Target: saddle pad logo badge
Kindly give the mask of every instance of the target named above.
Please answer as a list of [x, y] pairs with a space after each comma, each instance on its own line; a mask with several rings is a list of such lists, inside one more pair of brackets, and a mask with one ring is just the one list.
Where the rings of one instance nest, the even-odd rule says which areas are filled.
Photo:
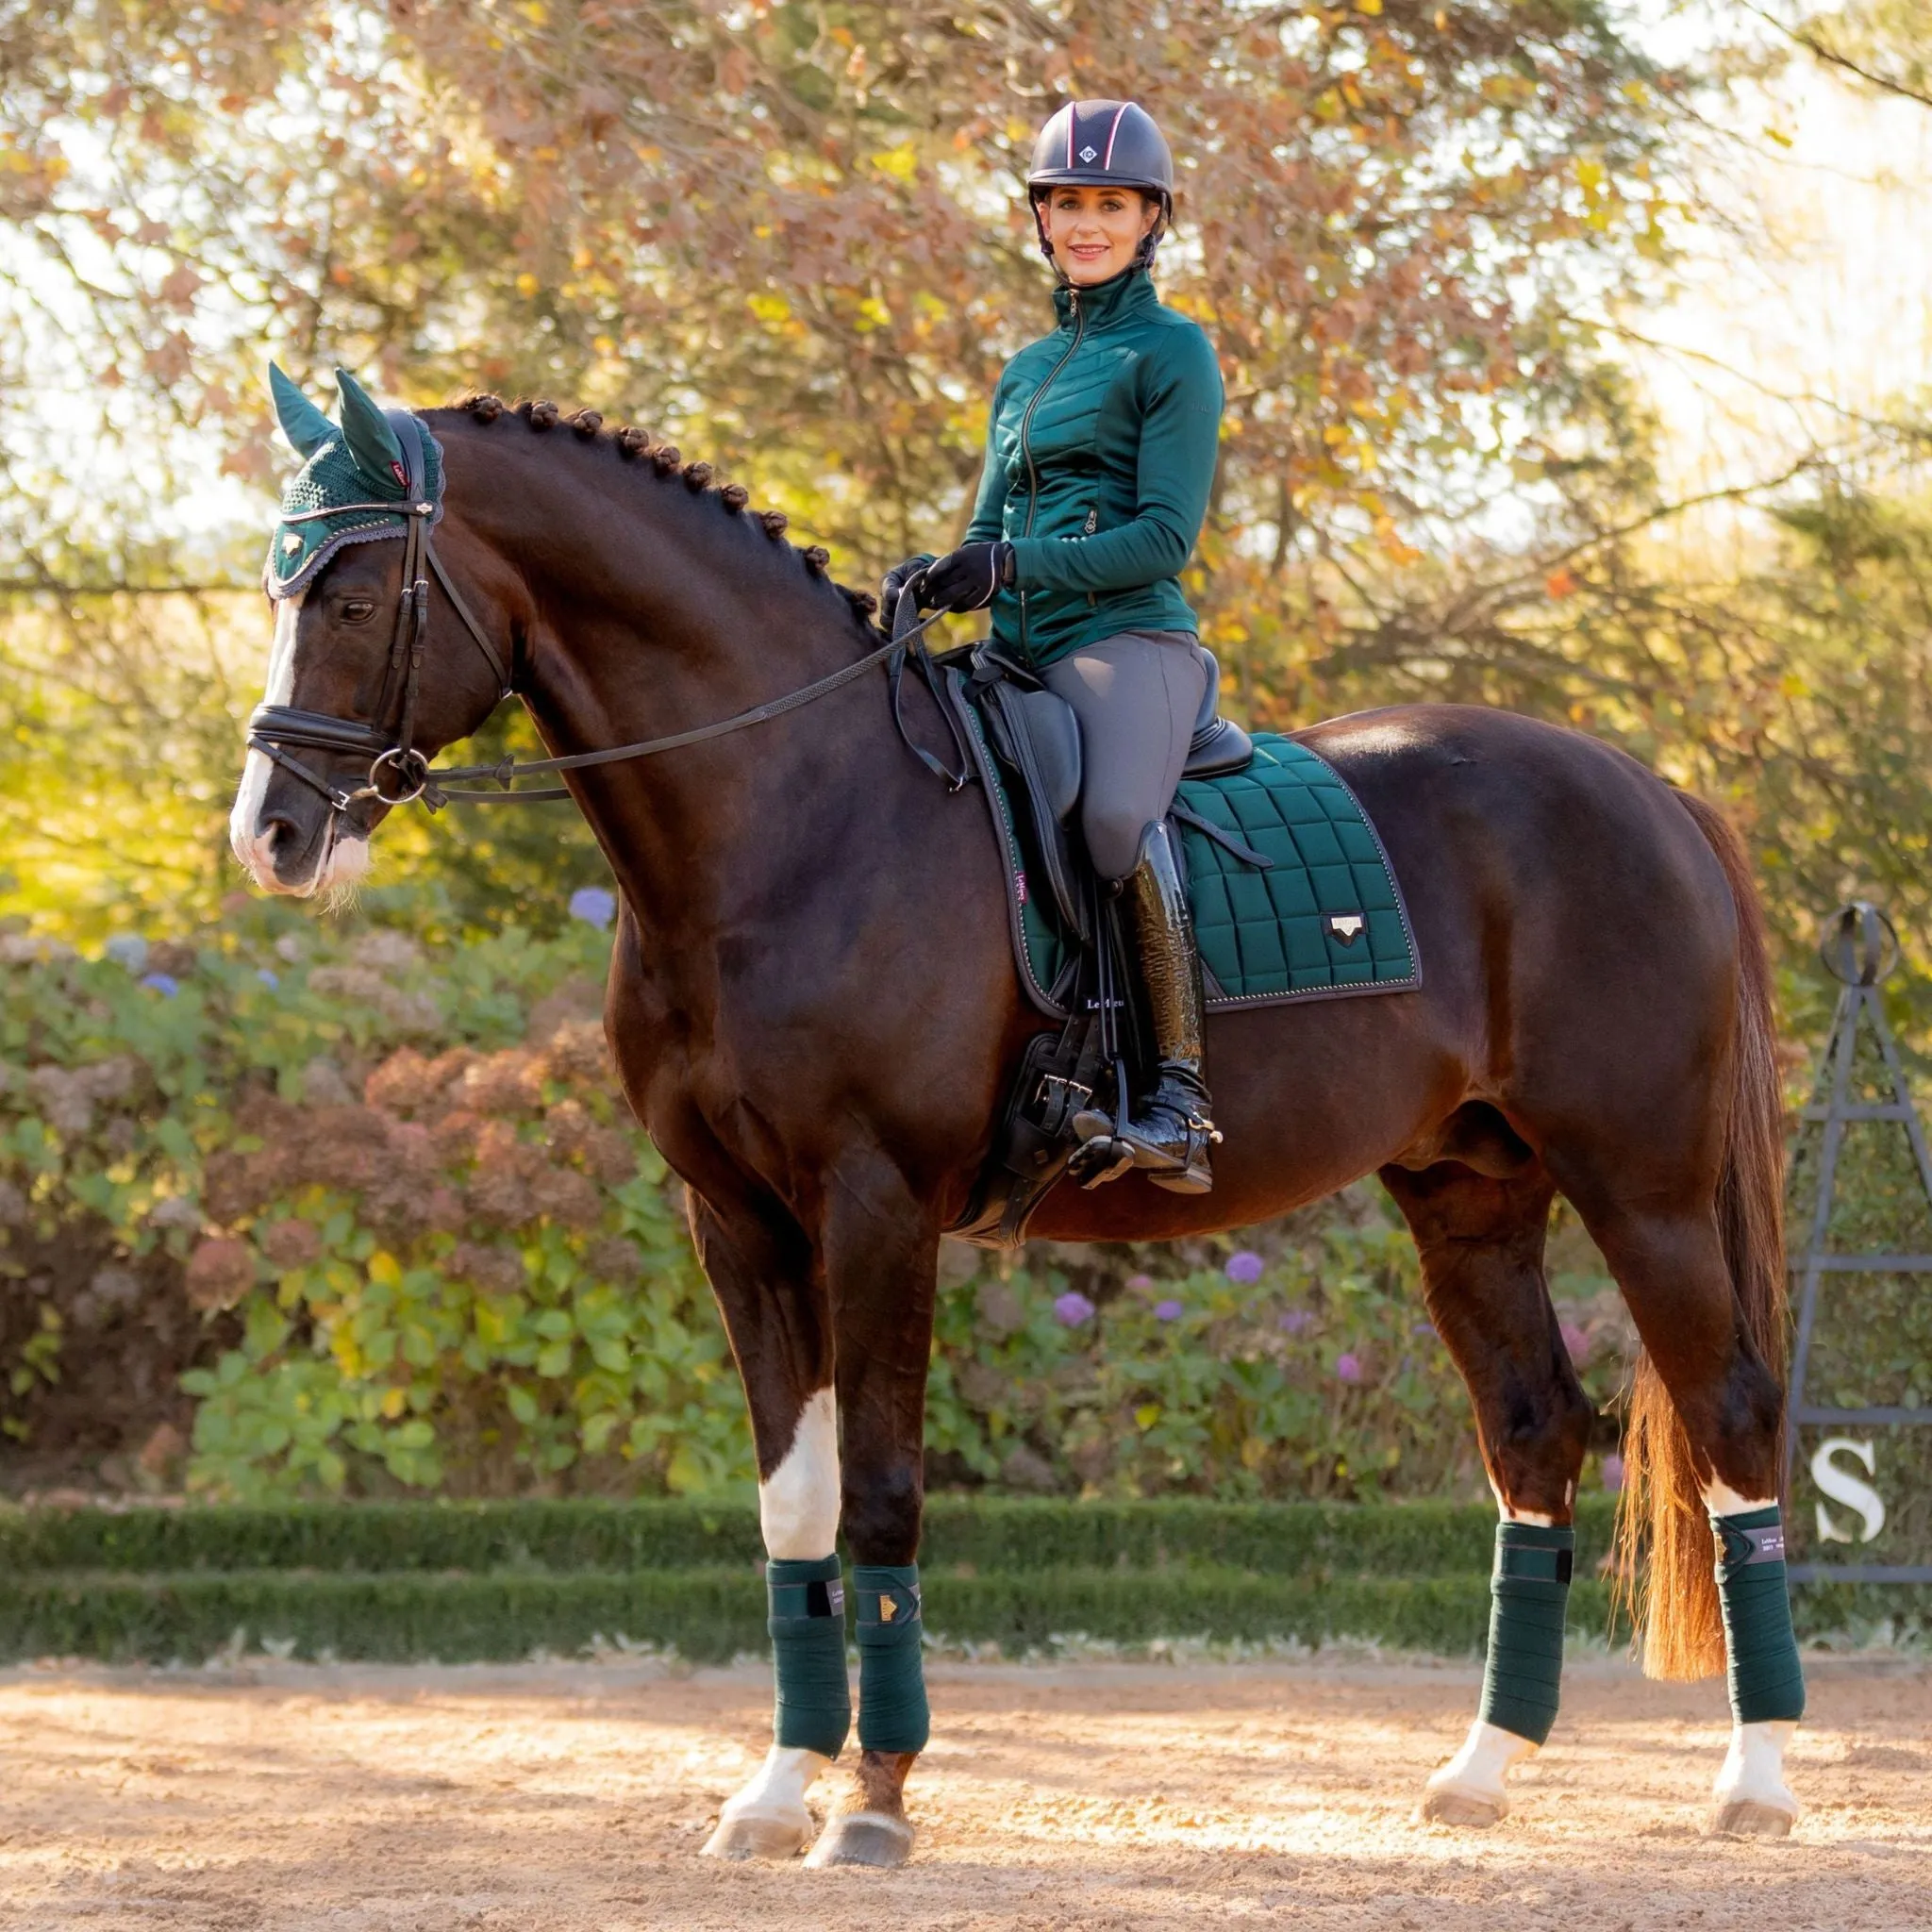
[[1365, 929], [1365, 921], [1362, 915], [1357, 913], [1330, 915], [1327, 924], [1330, 931], [1345, 945], [1351, 944]]

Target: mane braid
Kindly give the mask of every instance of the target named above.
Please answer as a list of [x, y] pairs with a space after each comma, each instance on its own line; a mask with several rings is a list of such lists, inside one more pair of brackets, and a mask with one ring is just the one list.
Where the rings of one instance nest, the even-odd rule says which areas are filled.
[[[607, 433], [601, 412], [586, 408], [564, 416], [556, 403], [547, 399], [522, 398], [508, 406], [493, 392], [472, 392], [461, 397], [452, 406], [485, 425], [493, 425], [508, 409], [534, 432], [545, 432], [564, 421], [578, 440], [591, 443], [608, 440], [622, 460], [647, 460], [659, 478], [677, 477], [694, 494], [713, 493], [723, 508], [734, 516], [748, 509], [749, 492], [741, 484], [728, 483], [712, 490], [716, 475], [713, 465], [697, 459], [686, 464], [676, 445], [656, 441], [650, 430], [627, 424]], [[829, 578], [830, 555], [823, 545], [792, 546], [810, 577], [825, 581], [845, 602], [852, 615], [870, 629], [879, 603], [874, 594]], [[751, 511], [751, 520], [773, 542], [781, 540], [790, 524], [785, 512], [772, 509]]]

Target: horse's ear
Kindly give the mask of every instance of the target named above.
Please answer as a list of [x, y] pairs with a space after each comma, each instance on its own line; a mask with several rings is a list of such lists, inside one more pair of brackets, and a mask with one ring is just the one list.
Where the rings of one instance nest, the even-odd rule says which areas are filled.
[[306, 458], [336, 433], [333, 425], [279, 367], [272, 362], [269, 368], [269, 386], [278, 424], [288, 441], [298, 455]]
[[378, 406], [350, 373], [338, 367], [336, 375], [341, 401], [340, 415], [344, 441], [358, 466], [371, 479], [382, 485], [407, 488], [407, 472], [401, 442]]

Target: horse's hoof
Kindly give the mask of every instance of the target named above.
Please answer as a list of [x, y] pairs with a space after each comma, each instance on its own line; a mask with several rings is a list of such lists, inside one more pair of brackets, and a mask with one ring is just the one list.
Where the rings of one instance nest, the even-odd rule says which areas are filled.
[[877, 1812], [859, 1811], [836, 1815], [829, 1821], [806, 1859], [807, 1866], [817, 1869], [840, 1866], [858, 1866], [891, 1869], [905, 1864], [913, 1843], [913, 1829], [905, 1820]]
[[716, 1829], [702, 1849], [702, 1856], [736, 1861], [753, 1858], [782, 1860], [794, 1857], [804, 1845], [810, 1832], [810, 1817], [774, 1813], [745, 1812], [722, 1817]]
[[1794, 1815], [1771, 1805], [1750, 1800], [1734, 1800], [1719, 1804], [1713, 1813], [1709, 1827], [1712, 1836], [1782, 1838], [1789, 1835], [1795, 1821]]
[[1420, 1806], [1418, 1816], [1422, 1822], [1459, 1827], [1488, 1828], [1503, 1821], [1509, 1811], [1507, 1798], [1486, 1796], [1446, 1787], [1427, 1790]]

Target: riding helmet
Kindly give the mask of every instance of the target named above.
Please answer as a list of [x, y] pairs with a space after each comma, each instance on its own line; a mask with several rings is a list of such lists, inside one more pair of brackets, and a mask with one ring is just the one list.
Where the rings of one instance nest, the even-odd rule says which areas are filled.
[[1170, 147], [1152, 117], [1136, 103], [1104, 99], [1069, 102], [1054, 114], [1038, 135], [1026, 183], [1040, 226], [1041, 249], [1052, 258], [1039, 208], [1045, 193], [1061, 185], [1121, 186], [1143, 191], [1158, 196], [1162, 216], [1143, 245], [1142, 259], [1148, 258], [1163, 226], [1172, 219], [1174, 175]]

